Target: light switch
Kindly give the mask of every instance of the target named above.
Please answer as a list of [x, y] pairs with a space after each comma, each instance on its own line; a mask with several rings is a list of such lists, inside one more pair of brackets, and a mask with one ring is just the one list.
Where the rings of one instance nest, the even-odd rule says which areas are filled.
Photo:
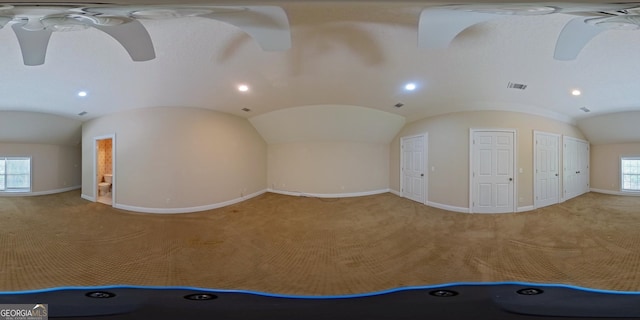
[[519, 168], [519, 173], [522, 174], [523, 172], [523, 168]]

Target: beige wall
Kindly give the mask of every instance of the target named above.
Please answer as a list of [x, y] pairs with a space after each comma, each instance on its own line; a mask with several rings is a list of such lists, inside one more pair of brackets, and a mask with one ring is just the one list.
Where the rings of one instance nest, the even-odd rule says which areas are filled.
[[429, 140], [428, 161], [429, 168], [435, 167], [435, 170], [428, 173], [428, 200], [435, 203], [462, 208], [468, 208], [469, 198], [469, 131], [472, 127], [478, 129], [489, 128], [506, 128], [518, 130], [516, 169], [523, 168], [523, 173], [518, 175], [517, 179], [518, 207], [533, 206], [533, 131], [535, 130], [564, 135], [584, 139], [582, 133], [574, 126], [558, 121], [542, 117], [522, 113], [499, 111], [479, 111], [454, 113], [424, 119], [407, 124], [395, 138], [391, 144], [390, 153], [390, 189], [400, 191], [400, 138], [427, 132]]
[[115, 156], [116, 170], [114, 177], [116, 205], [139, 208], [156, 209], [168, 208], [185, 209], [207, 206], [234, 200], [266, 189], [266, 143], [246, 119], [223, 113], [203, 109], [162, 107], [149, 108], [114, 114], [89, 121], [83, 124], [82, 194], [86, 197], [94, 197], [93, 172], [94, 151], [93, 147], [94, 137], [115, 133]]
[[32, 184], [31, 193], [49, 193], [80, 186], [81, 182], [81, 148], [78, 146], [68, 146], [44, 144], [29, 144], [7, 143], [0, 143], [0, 156], [30, 156], [32, 159]]
[[268, 149], [268, 185], [270, 189], [299, 193], [326, 194], [339, 194], [358, 193], [383, 190], [388, 189], [389, 175], [389, 145], [385, 143], [341, 142], [298, 142], [293, 143], [269, 144]]
[[616, 192], [620, 192], [620, 156], [640, 156], [640, 143], [625, 143], [623, 144], [615, 144], [591, 145], [591, 165], [590, 170], [591, 188]]

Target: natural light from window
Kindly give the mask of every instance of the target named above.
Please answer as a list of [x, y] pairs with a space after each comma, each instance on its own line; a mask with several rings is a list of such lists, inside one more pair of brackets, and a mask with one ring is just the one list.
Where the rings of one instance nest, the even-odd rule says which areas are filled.
[[29, 192], [31, 188], [31, 158], [27, 157], [0, 157], [0, 192]]
[[640, 191], [640, 157], [621, 157], [621, 187], [622, 191]]

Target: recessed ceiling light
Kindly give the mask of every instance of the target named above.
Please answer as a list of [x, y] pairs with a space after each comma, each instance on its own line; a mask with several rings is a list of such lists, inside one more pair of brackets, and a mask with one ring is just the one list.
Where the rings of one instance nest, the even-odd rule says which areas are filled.
[[81, 91], [76, 94], [80, 97], [85, 97], [87, 96], [87, 92], [85, 91]]
[[238, 86], [238, 90], [241, 92], [247, 92], [249, 89], [248, 85], [242, 84]]
[[408, 91], [412, 91], [416, 89], [416, 85], [413, 83], [410, 83], [406, 84], [404, 88]]
[[577, 89], [573, 89], [575, 90], [572, 90], [571, 94], [575, 96], [579, 96], [581, 95], [581, 91]]

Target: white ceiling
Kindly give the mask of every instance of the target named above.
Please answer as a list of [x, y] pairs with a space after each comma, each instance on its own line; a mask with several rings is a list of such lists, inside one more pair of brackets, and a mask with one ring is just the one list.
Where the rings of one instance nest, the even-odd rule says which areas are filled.
[[[49, 45], [45, 64], [41, 66], [24, 66], [16, 38], [10, 27], [0, 31], [0, 110], [42, 112], [82, 121], [115, 112], [136, 108], [167, 106], [208, 108], [248, 118], [257, 117], [281, 109], [318, 105], [345, 105], [371, 108], [404, 117], [409, 121], [444, 113], [468, 110], [512, 110], [547, 116], [580, 125], [592, 142], [639, 140], [640, 133], [631, 128], [623, 138], [607, 136], [609, 130], [587, 130], [585, 126], [611, 126], [612, 121], [598, 122], [603, 114], [640, 110], [640, 60], [637, 53], [640, 48], [640, 31], [607, 31], [594, 38], [574, 61], [558, 61], [553, 58], [554, 43], [564, 24], [576, 16], [565, 14], [538, 16], [514, 16], [479, 24], [464, 31], [445, 49], [420, 49], [417, 44], [418, 22], [421, 10], [437, 4], [433, 2], [359, 1], [277, 1], [248, 1], [241, 4], [280, 5], [287, 13], [291, 25], [292, 49], [280, 52], [265, 52], [247, 35], [235, 27], [214, 20], [198, 18], [143, 21], [153, 40], [157, 58], [147, 62], [133, 62], [120, 45], [107, 35], [95, 29], [53, 34]], [[507, 89], [508, 82], [527, 84], [526, 90]], [[403, 91], [403, 84], [412, 81], [419, 87], [413, 92]], [[245, 94], [235, 90], [239, 83], [247, 83], [251, 90]], [[142, 1], [131, 0], [118, 3], [172, 3], [172, 1]], [[584, 92], [579, 98], [569, 94], [575, 87]], [[221, 1], [189, 1], [193, 3], [221, 4]], [[88, 96], [80, 99], [76, 94], [80, 90], [88, 91]], [[631, 112], [627, 117], [640, 120], [640, 113]], [[585, 106], [591, 109], [589, 114], [578, 109]], [[393, 107], [398, 102], [405, 104], [401, 109]], [[82, 111], [89, 112], [84, 116], [77, 116]]]

